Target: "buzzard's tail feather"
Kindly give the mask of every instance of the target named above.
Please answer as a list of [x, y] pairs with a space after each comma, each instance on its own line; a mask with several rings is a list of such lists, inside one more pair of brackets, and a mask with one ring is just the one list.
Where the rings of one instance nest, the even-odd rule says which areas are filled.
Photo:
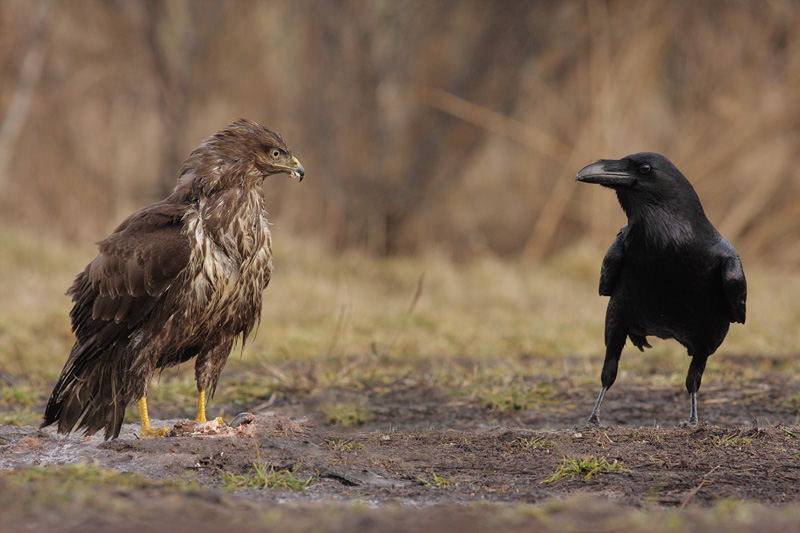
[[83, 430], [89, 436], [101, 429], [105, 429], [105, 440], [118, 437], [124, 417], [125, 409], [129, 401], [124, 382], [125, 371], [124, 366], [125, 342], [118, 342], [110, 347], [101, 350], [92, 339], [82, 343], [77, 341], [48, 402], [41, 428], [58, 422], [58, 432], [67, 434], [76, 429]]

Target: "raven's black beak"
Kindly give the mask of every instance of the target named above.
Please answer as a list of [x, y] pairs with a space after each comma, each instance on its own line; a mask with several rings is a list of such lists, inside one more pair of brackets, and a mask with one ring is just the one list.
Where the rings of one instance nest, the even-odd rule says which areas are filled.
[[630, 186], [634, 183], [635, 179], [627, 169], [627, 165], [624, 161], [618, 160], [600, 160], [595, 163], [586, 166], [577, 173], [575, 180], [587, 183], [599, 184], [611, 188], [623, 186]]

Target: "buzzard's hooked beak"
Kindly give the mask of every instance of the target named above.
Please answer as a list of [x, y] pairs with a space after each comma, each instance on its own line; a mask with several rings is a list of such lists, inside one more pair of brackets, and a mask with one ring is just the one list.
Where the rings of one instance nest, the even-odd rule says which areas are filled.
[[628, 170], [626, 162], [619, 160], [601, 160], [586, 166], [577, 173], [575, 180], [581, 182], [598, 184], [612, 188], [629, 186], [633, 185], [635, 179]]
[[291, 162], [292, 166], [288, 169], [290, 172], [290, 176], [294, 178], [298, 178], [299, 182], [302, 182], [305, 173], [303, 165], [299, 161], [296, 157], [293, 157]]

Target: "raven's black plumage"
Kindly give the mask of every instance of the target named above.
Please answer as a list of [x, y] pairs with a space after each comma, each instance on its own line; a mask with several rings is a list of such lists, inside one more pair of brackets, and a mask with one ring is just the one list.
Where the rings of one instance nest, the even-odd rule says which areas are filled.
[[641, 350], [649, 346], [645, 337], [674, 338], [686, 347], [692, 359], [686, 380], [686, 386], [691, 398], [690, 424], [697, 424], [696, 395], [708, 357], [715, 352], [725, 338], [731, 322], [745, 323], [746, 310], [746, 280], [738, 254], [729, 241], [720, 235], [707, 218], [695, 190], [679, 170], [666, 157], [653, 153], [637, 153], [618, 160], [601, 160], [579, 170], [576, 181], [599, 184], [614, 189], [629, 222], [622, 228], [605, 256], [601, 269], [600, 294], [610, 297], [606, 315], [605, 335], [606, 351], [601, 377], [602, 389], [589, 420], [589, 424], [599, 424], [599, 409], [606, 391], [615, 381], [621, 352], [627, 337]]

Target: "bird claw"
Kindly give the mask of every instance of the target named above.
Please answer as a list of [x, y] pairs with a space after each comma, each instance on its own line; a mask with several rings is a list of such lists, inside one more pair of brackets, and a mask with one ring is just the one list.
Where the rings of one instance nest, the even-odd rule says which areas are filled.
[[168, 437], [171, 433], [171, 429], [167, 426], [159, 428], [145, 428], [141, 430], [140, 438], [143, 439], [158, 437]]
[[593, 413], [589, 418], [586, 423], [586, 424], [583, 429], [598, 429], [601, 427], [600, 424], [599, 416]]
[[698, 426], [699, 424], [699, 420], [690, 418], [689, 420], [684, 420], [679, 423], [679, 427], [684, 428], [694, 428]]

